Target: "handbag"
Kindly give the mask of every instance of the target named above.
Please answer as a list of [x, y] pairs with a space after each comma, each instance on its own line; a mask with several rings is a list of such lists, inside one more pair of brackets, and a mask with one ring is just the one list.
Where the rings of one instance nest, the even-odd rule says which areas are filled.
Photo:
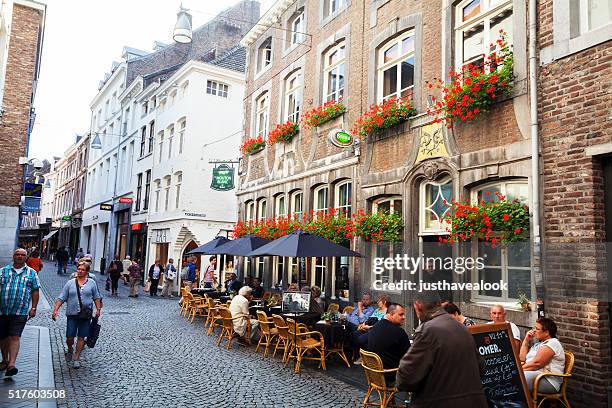
[[77, 278], [75, 278], [75, 282], [77, 294], [80, 310], [77, 316], [78, 319], [89, 320], [92, 318], [93, 314], [93, 310], [91, 309], [83, 309], [83, 306], [81, 298], [80, 289]]
[[93, 349], [99, 337], [101, 326], [98, 321], [98, 317], [94, 317], [91, 322], [90, 324], [89, 331], [86, 341], [87, 346]]
[[144, 287], [144, 291], [146, 292], [150, 291], [151, 286], [151, 282], [149, 281], [147, 281]]

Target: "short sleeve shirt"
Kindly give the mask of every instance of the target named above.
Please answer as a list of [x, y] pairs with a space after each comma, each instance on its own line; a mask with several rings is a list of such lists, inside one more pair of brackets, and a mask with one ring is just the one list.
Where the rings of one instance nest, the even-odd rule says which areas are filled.
[[[77, 287], [74, 279], [70, 279], [64, 286], [57, 300], [60, 300], [66, 304], [66, 316], [74, 316], [79, 314], [80, 308], [77, 292]], [[94, 300], [102, 298], [97, 285], [94, 280], [88, 278], [83, 286], [81, 286], [81, 301], [83, 305], [83, 310], [88, 309], [93, 310], [94, 304]]]
[[[540, 342], [535, 343], [530, 349], [526, 357], [526, 362], [528, 362], [534, 358], [540, 348], [546, 346], [550, 348], [555, 353], [549, 364], [542, 369], [536, 371], [540, 373], [546, 373], [546, 372], [558, 374], [563, 374], [565, 367], [565, 355], [563, 347], [557, 338], [553, 338]], [[558, 391], [564, 379], [556, 377], [546, 377], [555, 387]]]
[[6, 266], [0, 270], [0, 315], [27, 315], [30, 307], [31, 297], [32, 291], [40, 289], [40, 283], [36, 271], [26, 265], [16, 271], [12, 264]]
[[[521, 341], [521, 336], [519, 328], [514, 323], [506, 321], [506, 323], [509, 323], [511, 327], [512, 334], [515, 339], [519, 341]], [[491, 321], [489, 322], [486, 323], [488, 324], [492, 324], [495, 322]]]

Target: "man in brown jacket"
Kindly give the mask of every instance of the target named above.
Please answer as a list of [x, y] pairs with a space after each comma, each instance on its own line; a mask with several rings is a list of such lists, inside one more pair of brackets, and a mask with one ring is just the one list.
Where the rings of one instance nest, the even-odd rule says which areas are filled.
[[488, 408], [481, 384], [480, 373], [484, 368], [472, 336], [467, 329], [457, 322], [441, 307], [437, 293], [421, 293], [413, 305], [421, 323], [416, 332], [412, 345], [400, 362], [396, 383], [399, 390], [412, 392], [412, 408]]

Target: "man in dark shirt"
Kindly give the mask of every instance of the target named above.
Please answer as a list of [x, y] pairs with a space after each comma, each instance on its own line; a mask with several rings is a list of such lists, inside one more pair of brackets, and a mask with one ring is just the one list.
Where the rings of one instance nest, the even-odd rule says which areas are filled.
[[[402, 305], [395, 303], [390, 303], [387, 308], [384, 318], [377, 323], [369, 330], [368, 339], [367, 350], [375, 353], [380, 356], [385, 369], [397, 368], [401, 359], [408, 350], [410, 346], [410, 341], [407, 334], [402, 327], [405, 321], [405, 309]], [[395, 373], [386, 373], [385, 377], [389, 383], [394, 382], [395, 377]]]

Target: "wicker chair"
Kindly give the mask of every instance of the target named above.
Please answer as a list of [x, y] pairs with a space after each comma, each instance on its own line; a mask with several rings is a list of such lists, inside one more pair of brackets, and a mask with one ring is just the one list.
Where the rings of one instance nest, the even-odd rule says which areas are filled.
[[354, 306], [346, 306], [345, 308], [344, 306], [343, 313], [347, 315], [348, 315], [352, 314], [354, 310]]
[[[227, 339], [227, 349], [229, 350], [231, 347], [231, 343], [236, 334], [234, 330], [234, 321], [236, 320], [245, 319], [245, 316], [232, 317], [231, 312], [226, 307], [220, 306], [222, 307], [218, 307], [218, 312], [222, 320], [222, 331], [218, 339], [217, 343], [218, 347], [223, 339]], [[247, 338], [250, 338], [250, 321], [247, 317]]]
[[261, 335], [255, 351], [258, 352], [260, 346], [264, 346], [264, 357], [268, 357], [268, 350], [272, 343], [278, 335], [278, 329], [274, 328], [273, 318], [268, 318], [264, 311], [258, 310], [257, 314]]
[[331, 313], [335, 313], [339, 312], [339, 304], [335, 303], [330, 303], [327, 311]]
[[190, 298], [190, 314], [189, 319], [192, 324], [196, 316], [206, 317], [208, 316], [208, 312], [207, 295], [203, 298], [199, 297], [198, 298], [194, 297], [190, 292], [188, 295]]
[[[394, 396], [398, 391], [397, 387], [387, 385], [384, 374], [387, 373], [395, 373], [399, 369], [384, 369], [381, 359], [377, 354], [360, 349], [360, 353], [362, 361], [362, 366], [364, 370], [368, 384], [368, 389], [362, 407], [375, 406], [383, 408], [389, 406], [396, 407]], [[370, 400], [373, 392], [377, 393], [379, 398], [378, 402]]]
[[[305, 331], [306, 329], [299, 325], [292, 319], [286, 318], [289, 334], [292, 339], [291, 349], [287, 361], [292, 358], [296, 360], [294, 373], [299, 373], [302, 360], [312, 360], [319, 361], [319, 367], [326, 371], [325, 358], [325, 349], [323, 335], [317, 331]], [[309, 351], [315, 352], [319, 356], [306, 356]]]
[[208, 314], [207, 319], [205, 323], [205, 327], [208, 326], [208, 334], [212, 334], [215, 328], [221, 326], [222, 319], [218, 312], [218, 306], [212, 298], [208, 298]]
[[[535, 378], [533, 387], [532, 396], [534, 406], [538, 408], [548, 399], [559, 401], [565, 408], [571, 408], [568, 400], [567, 399], [566, 392], [569, 379], [572, 375], [575, 358], [572, 352], [565, 352], [565, 366], [563, 374], [545, 373], [540, 374]], [[539, 381], [546, 377], [559, 377], [564, 380], [558, 393], [546, 393], [538, 392]]]
[[189, 309], [189, 298], [188, 294], [189, 292], [185, 287], [181, 287], [181, 294], [180, 307], [181, 305], [180, 312], [180, 316], [185, 317], [187, 316], [187, 313]]
[[273, 315], [273, 322], [278, 334], [276, 343], [273, 354], [273, 357], [275, 357], [277, 351], [282, 344], [283, 356], [282, 362], [285, 363], [288, 361], [288, 356], [291, 345], [291, 338], [289, 334], [288, 327], [285, 321], [281, 316], [277, 315]]

